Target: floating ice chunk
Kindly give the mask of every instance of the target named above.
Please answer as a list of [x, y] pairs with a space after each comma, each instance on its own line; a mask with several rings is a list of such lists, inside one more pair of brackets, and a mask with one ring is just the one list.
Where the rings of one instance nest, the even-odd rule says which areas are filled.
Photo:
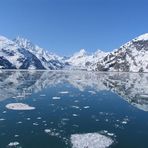
[[96, 94], [96, 92], [94, 91], [87, 91], [92, 94]]
[[110, 136], [114, 136], [114, 133], [109, 133], [108, 131], [107, 135]]
[[127, 124], [129, 120], [128, 117], [125, 117], [121, 123], [123, 124]]
[[5, 112], [7, 111], [3, 111], [3, 114], [7, 113]]
[[57, 137], [61, 134], [57, 132], [56, 133], [56, 129], [46, 129], [43, 131], [51, 136], [55, 136]]
[[58, 100], [62, 98], [59, 97], [52, 97], [53, 100]]
[[113, 142], [114, 141], [110, 138], [105, 136], [98, 133], [89, 133], [85, 134], [75, 134], [71, 135], [71, 138], [70, 139], [72, 144], [72, 148], [106, 148], [110, 146]]
[[4, 121], [5, 119], [4, 118], [0, 118], [0, 121]]
[[43, 119], [41, 117], [37, 117], [38, 121], [39, 120]]
[[90, 106], [84, 106], [84, 109], [86, 109], [90, 108]]
[[74, 117], [79, 116], [77, 114], [73, 114]]
[[33, 123], [34, 126], [38, 126], [40, 124], [36, 123]]
[[7, 109], [16, 110], [34, 110], [35, 108], [36, 107], [32, 107], [26, 104], [20, 103], [9, 103], [11, 104], [7, 104], [6, 107]]
[[62, 121], [69, 121], [71, 119], [67, 118], [63, 118]]
[[14, 135], [14, 137], [19, 137], [19, 135]]
[[49, 129], [45, 129], [45, 131], [44, 129], [45, 133], [50, 133], [52, 131]]
[[19, 145], [19, 142], [15, 141], [16, 142], [11, 142], [7, 145], [10, 147], [14, 147], [15, 145], [15, 147]]
[[79, 109], [81, 107], [77, 106], [73, 106], [75, 105], [71, 106], [72, 108]]
[[66, 91], [62, 91], [58, 93], [62, 94], [68, 94], [70, 92]]
[[122, 121], [122, 124], [127, 124], [127, 121]]

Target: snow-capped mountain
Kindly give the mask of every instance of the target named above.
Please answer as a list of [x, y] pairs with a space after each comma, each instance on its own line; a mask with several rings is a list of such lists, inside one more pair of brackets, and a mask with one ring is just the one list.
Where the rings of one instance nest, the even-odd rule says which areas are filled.
[[64, 64], [62, 61], [60, 63], [60, 57], [57, 56], [49, 53], [27, 40], [22, 38], [18, 38], [14, 40], [10, 40], [2, 36], [0, 36], [0, 68], [3, 69], [58, 69], [62, 68]]
[[58, 56], [55, 54], [50, 53], [44, 49], [39, 47], [40, 46], [35, 45], [31, 42], [28, 40], [23, 38], [17, 37], [18, 38], [14, 39], [15, 43], [21, 47], [21, 48], [25, 48], [26, 49], [33, 54], [37, 56], [36, 57], [40, 60], [42, 64], [45, 68], [46, 69], [59, 69], [63, 67], [64, 65], [63, 61], [62, 63], [62, 58]]
[[71, 57], [67, 60], [65, 61], [68, 62], [72, 67], [70, 68], [75, 69], [80, 69], [91, 70], [95, 69], [95, 66], [97, 62], [101, 60], [109, 53], [105, 52], [104, 52], [100, 50], [99, 50], [94, 53], [90, 54], [88, 53], [83, 49], [80, 50], [80, 51], [76, 53]]
[[38, 47], [40, 46], [35, 45], [28, 40], [19, 37], [13, 40], [10, 40], [2, 36], [0, 36], [0, 68], [3, 69], [49, 69], [53, 70], [58, 69], [78, 69], [98, 71], [108, 71], [141, 72], [148, 72], [148, 33], [146, 33], [130, 41], [123, 45], [118, 49], [114, 50], [111, 52], [106, 52], [99, 50], [94, 53], [89, 54], [83, 49], [82, 49], [69, 58], [67, 58], [61, 57], [55, 54], [50, 53], [42, 48]]
[[110, 53], [102, 60], [97, 63], [96, 70], [101, 71], [113, 71], [136, 72], [148, 72], [148, 33], [146, 33], [136, 38], [131, 41], [128, 42], [122, 46], [118, 49], [117, 49]]

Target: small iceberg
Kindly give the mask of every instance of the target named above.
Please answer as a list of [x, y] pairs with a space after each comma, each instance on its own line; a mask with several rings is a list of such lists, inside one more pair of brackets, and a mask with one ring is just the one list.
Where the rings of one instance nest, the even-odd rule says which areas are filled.
[[70, 139], [72, 144], [72, 148], [106, 148], [110, 146], [113, 142], [114, 141], [110, 138], [105, 136], [98, 133], [88, 133], [84, 134], [75, 134], [71, 135], [71, 138]]
[[19, 145], [19, 142], [15, 141], [17, 142], [11, 142], [7, 145], [10, 147], [15, 147]]
[[58, 100], [62, 98], [58, 97], [55, 97], [57, 96], [51, 98], [54, 100]]
[[11, 104], [7, 104], [6, 107], [7, 109], [16, 110], [34, 110], [35, 108], [36, 107], [32, 107], [26, 104], [22, 103], [9, 103]]
[[68, 94], [70, 92], [66, 91], [62, 91], [58, 93], [62, 94]]

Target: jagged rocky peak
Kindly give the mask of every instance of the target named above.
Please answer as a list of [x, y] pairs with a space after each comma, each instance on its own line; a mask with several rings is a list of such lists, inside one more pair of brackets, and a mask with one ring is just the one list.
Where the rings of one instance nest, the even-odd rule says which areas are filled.
[[52, 54], [51, 54], [42, 48], [39, 47], [28, 40], [20, 37], [15, 38], [17, 39], [11, 40], [10, 40], [4, 37], [0, 37], [0, 69], [10, 69], [14, 68], [19, 69], [59, 69], [63, 68], [64, 64], [57, 58], [59, 57]]
[[18, 37], [13, 40], [15, 43], [24, 48], [35, 48], [34, 44], [32, 42], [25, 38], [21, 37], [18, 36]]
[[80, 49], [80, 51], [75, 53], [73, 56], [78, 57], [82, 57], [86, 55], [87, 55], [87, 53], [85, 49]]
[[148, 72], [148, 38], [148, 34], [144, 34], [126, 43], [119, 48], [120, 49], [115, 50], [109, 54], [101, 61], [97, 63], [97, 70], [102, 71], [113, 71], [136, 72]]

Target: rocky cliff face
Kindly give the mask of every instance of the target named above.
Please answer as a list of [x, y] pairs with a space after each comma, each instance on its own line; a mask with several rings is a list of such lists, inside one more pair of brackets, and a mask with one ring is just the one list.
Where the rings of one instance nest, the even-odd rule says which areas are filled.
[[103, 60], [101, 60], [97, 63], [97, 67], [96, 70], [99, 71], [116, 71], [133, 72], [148, 72], [148, 34], [144, 34], [136, 38], [120, 47], [119, 49], [115, 50], [107, 55]]

